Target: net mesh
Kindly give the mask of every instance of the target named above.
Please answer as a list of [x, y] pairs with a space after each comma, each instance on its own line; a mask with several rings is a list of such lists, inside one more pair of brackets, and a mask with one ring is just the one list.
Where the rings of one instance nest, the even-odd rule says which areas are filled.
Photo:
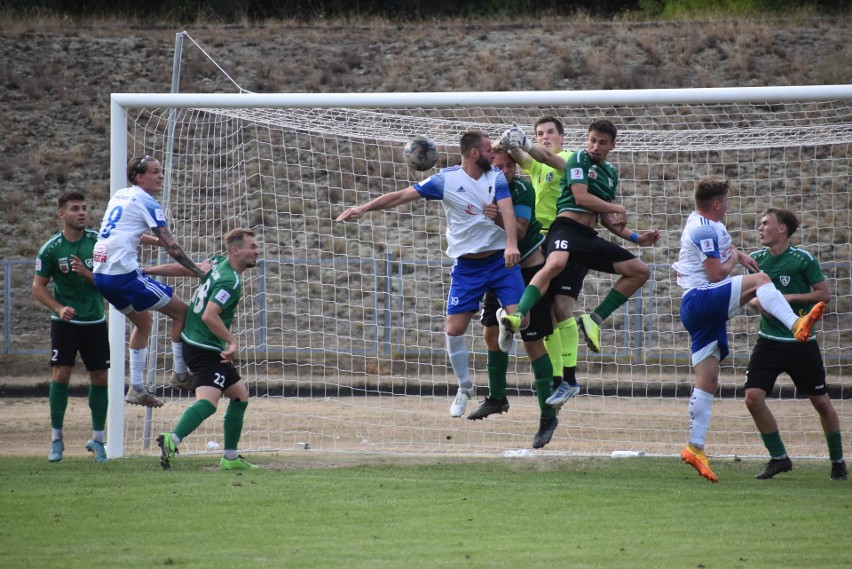
[[[756, 228], [765, 207], [786, 206], [799, 213], [803, 226], [792, 241], [819, 257], [834, 297], [818, 333], [841, 425], [849, 424], [852, 288], [850, 235], [852, 110], [848, 99], [800, 103], [690, 104], [545, 107], [129, 109], [128, 114], [128, 155], [157, 155], [167, 168], [168, 190], [163, 198], [170, 226], [186, 250], [197, 260], [224, 252], [220, 237], [235, 226], [255, 229], [262, 251], [262, 263], [245, 273], [244, 297], [233, 326], [240, 342], [240, 371], [252, 390], [241, 450], [288, 449], [302, 443], [328, 451], [489, 453], [530, 447], [539, 419], [529, 362], [521, 352], [512, 356], [509, 377], [510, 413], [475, 422], [448, 417], [456, 385], [445, 355], [444, 317], [451, 262], [445, 255], [445, 221], [440, 204], [420, 200], [394, 210], [370, 213], [358, 222], [334, 223], [344, 208], [411, 185], [426, 176], [405, 167], [401, 149], [412, 136], [425, 135], [437, 141], [441, 154], [437, 167], [459, 164], [458, 139], [466, 129], [481, 129], [495, 139], [515, 121], [531, 136], [536, 117], [553, 114], [565, 122], [565, 149], [582, 148], [590, 121], [606, 116], [620, 129], [616, 147], [609, 157], [620, 172], [619, 198], [629, 213], [628, 226], [634, 230], [657, 229], [663, 234], [656, 247], [629, 247], [652, 268], [651, 280], [602, 326], [602, 354], [581, 351], [577, 370], [583, 392], [564, 406], [554, 440], [541, 452], [597, 455], [627, 449], [671, 456], [686, 442], [689, 425], [687, 406], [691, 385], [688, 336], [678, 318], [681, 293], [670, 273], [696, 181], [709, 176], [732, 179], [735, 188], [726, 222], [735, 246], [749, 252], [759, 246]], [[735, 317], [728, 326], [733, 356], [725, 361], [707, 441], [709, 453], [720, 455], [765, 456], [765, 450], [741, 397], [745, 365], [756, 337], [757, 315]], [[828, 456], [818, 417], [807, 398], [797, 397], [789, 379], [783, 375], [769, 400], [791, 455]], [[169, 431], [192, 397], [163, 386], [171, 366], [167, 334], [159, 333], [152, 348], [159, 355], [155, 383], [168, 404], [153, 413], [152, 432]], [[484, 397], [487, 381], [482, 326], [474, 319], [467, 335], [474, 381]], [[613, 284], [611, 276], [591, 272], [578, 302], [578, 310], [591, 311]], [[215, 416], [181, 444], [183, 452], [205, 452], [207, 441], [222, 441], [220, 416]], [[127, 408], [127, 452], [135, 453], [142, 447], [144, 413]], [[194, 280], [170, 280], [181, 298], [189, 300]], [[165, 261], [158, 252], [146, 249], [142, 263]]]

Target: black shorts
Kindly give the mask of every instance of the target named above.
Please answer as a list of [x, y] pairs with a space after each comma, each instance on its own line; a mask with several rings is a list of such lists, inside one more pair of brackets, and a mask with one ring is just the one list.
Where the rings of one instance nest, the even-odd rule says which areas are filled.
[[183, 353], [187, 366], [191, 371], [194, 378], [192, 387], [196, 388], [200, 386], [211, 386], [224, 391], [239, 381], [241, 376], [232, 362], [222, 363], [220, 353], [216, 351], [200, 348], [184, 342]]
[[60, 320], [51, 320], [51, 339], [52, 353], [50, 362], [52, 366], [74, 366], [78, 351], [88, 372], [109, 369], [110, 365], [110, 352], [107, 322], [88, 325], [74, 324]]
[[[547, 292], [533, 307], [530, 312], [530, 325], [521, 330], [522, 341], [536, 341], [552, 334], [553, 330], [551, 315], [551, 308], [553, 297], [555, 293], [554, 287], [550, 287]], [[498, 326], [496, 315], [497, 311], [500, 306], [498, 298], [489, 290], [483, 297], [480, 320], [483, 326]], [[522, 277], [525, 284], [529, 284], [533, 276], [544, 265], [535, 266], [521, 269]]]
[[598, 236], [597, 231], [574, 220], [564, 217], [557, 217], [552, 224], [547, 236], [546, 247], [546, 254], [556, 251], [567, 251], [570, 255], [569, 259], [575, 263], [592, 270], [615, 274], [614, 264], [636, 258], [633, 254], [619, 245]]
[[553, 295], [568, 296], [577, 301], [585, 278], [588, 272], [588, 268], [573, 261], [570, 257], [569, 260], [562, 272], [552, 281], [549, 287], [548, 292], [553, 289]]
[[789, 374], [798, 392], [803, 395], [821, 395], [827, 393], [825, 368], [817, 341], [799, 342], [787, 342], [775, 341], [760, 337], [754, 347], [747, 367], [745, 389], [756, 388], [763, 389], [767, 394], [771, 392], [779, 375], [783, 373]]

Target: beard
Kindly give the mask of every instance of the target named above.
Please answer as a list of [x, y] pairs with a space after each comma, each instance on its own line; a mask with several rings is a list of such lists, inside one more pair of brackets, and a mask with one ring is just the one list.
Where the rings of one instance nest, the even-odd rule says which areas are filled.
[[488, 159], [481, 155], [476, 159], [476, 164], [484, 173], [490, 170], [492, 165], [492, 161]]

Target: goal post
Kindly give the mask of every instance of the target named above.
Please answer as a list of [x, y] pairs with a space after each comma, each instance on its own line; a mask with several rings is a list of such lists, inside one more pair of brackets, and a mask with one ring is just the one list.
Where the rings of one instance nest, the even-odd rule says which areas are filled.
[[[766, 206], [787, 206], [799, 213], [804, 225], [792, 240], [819, 257], [834, 297], [818, 333], [841, 424], [852, 420], [852, 327], [852, 216], [852, 85], [564, 92], [213, 94], [113, 94], [111, 100], [111, 190], [126, 187], [126, 162], [135, 154], [170, 155], [170, 194], [164, 206], [174, 234], [194, 259], [223, 253], [221, 237], [235, 226], [256, 230], [263, 258], [244, 274], [244, 296], [233, 325], [240, 342], [239, 368], [252, 393], [240, 448], [250, 452], [305, 447], [326, 451], [484, 454], [529, 447], [539, 422], [531, 371], [520, 345], [510, 361], [508, 414], [476, 422], [448, 417], [455, 384], [444, 350], [443, 325], [451, 262], [443, 253], [445, 223], [441, 206], [421, 200], [392, 211], [370, 213], [358, 222], [334, 223], [334, 218], [347, 207], [413, 184], [428, 176], [407, 169], [401, 155], [406, 140], [423, 133], [439, 143], [439, 167], [459, 163], [458, 139], [466, 129], [481, 129], [495, 139], [516, 121], [530, 136], [536, 117], [553, 114], [566, 124], [565, 149], [581, 149], [589, 122], [601, 116], [614, 121], [620, 133], [609, 159], [620, 172], [619, 201], [627, 207], [629, 227], [661, 230], [660, 244], [643, 249], [626, 244], [652, 268], [651, 280], [602, 326], [602, 354], [580, 351], [578, 374], [583, 392], [564, 406], [556, 434], [542, 454], [605, 455], [617, 450], [641, 450], [647, 454], [672, 455], [686, 442], [691, 382], [688, 336], [677, 318], [681, 293], [670, 275], [683, 223], [691, 209], [695, 181], [708, 176], [731, 178], [735, 189], [726, 223], [737, 247], [749, 251], [759, 248], [755, 226]], [[110, 309], [111, 368], [107, 450], [110, 458], [147, 452], [146, 433], [170, 430], [193, 398], [166, 386], [171, 360], [167, 319], [149, 348], [156, 358], [156, 391], [167, 403], [145, 418], [139, 408], [123, 405], [126, 325], [122, 314]], [[728, 324], [733, 356], [726, 361], [708, 436], [708, 451], [715, 455], [763, 456], [765, 452], [741, 396], [744, 367], [757, 333], [757, 316], [745, 314]], [[793, 456], [828, 456], [816, 414], [807, 399], [796, 396], [787, 377], [769, 400]], [[487, 388], [482, 328], [475, 317], [466, 336], [474, 381], [483, 397]], [[182, 443], [182, 453], [205, 452], [207, 441], [222, 441], [221, 411]], [[613, 283], [611, 275], [589, 273], [576, 312], [593, 309]], [[177, 295], [188, 301], [197, 280], [171, 279]], [[151, 264], [155, 252], [143, 247], [142, 264]]]

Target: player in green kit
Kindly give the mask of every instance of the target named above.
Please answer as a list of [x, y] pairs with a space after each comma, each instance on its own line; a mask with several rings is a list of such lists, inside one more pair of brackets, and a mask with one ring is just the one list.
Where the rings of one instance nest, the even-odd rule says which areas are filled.
[[[562, 193], [557, 201], [557, 216], [550, 228], [547, 238], [545, 265], [527, 286], [515, 313], [501, 319], [501, 327], [511, 332], [518, 330], [524, 317], [547, 291], [552, 282], [565, 268], [569, 260], [593, 270], [621, 275], [607, 295], [591, 315], [583, 315], [578, 322], [590, 349], [600, 353], [599, 325], [649, 279], [650, 271], [646, 264], [622, 247], [598, 236], [596, 230], [598, 219], [608, 230], [622, 238], [644, 246], [656, 243], [660, 235], [656, 229], [638, 234], [626, 228], [627, 212], [623, 206], [615, 202], [618, 185], [617, 169], [605, 159], [615, 146], [617, 129], [609, 120], [601, 119], [592, 122], [588, 129], [586, 148], [574, 153], [566, 163], [566, 174], [562, 181]], [[533, 145], [518, 127], [514, 127], [509, 134], [511, 145], [533, 151]], [[551, 398], [549, 404], [558, 405], [561, 401]]]
[[[756, 479], [770, 479], [779, 473], [791, 471], [793, 466], [780, 436], [777, 423], [766, 402], [766, 395], [772, 391], [779, 374], [788, 373], [799, 393], [807, 396], [818, 414], [828, 446], [832, 480], [847, 480], [847, 471], [843, 455], [839, 418], [827, 392], [825, 369], [819, 347], [813, 333], [808, 341], [800, 342], [795, 339], [792, 332], [776, 318], [763, 312], [760, 322], [759, 335], [750, 358], [746, 374], [745, 401], [770, 455], [770, 460]], [[799, 226], [799, 221], [793, 212], [782, 208], [768, 208], [762, 217], [759, 228], [760, 241], [764, 248], [750, 255], [786, 299], [796, 314], [807, 314], [816, 303], [829, 301], [830, 291], [817, 259], [805, 250], [789, 245], [789, 239]], [[760, 309], [760, 304], [756, 298], [749, 303]]]
[[[537, 220], [535, 206], [535, 193], [529, 183], [516, 176], [516, 164], [508, 152], [495, 145], [493, 166], [503, 172], [509, 185], [515, 217], [515, 229], [518, 235], [518, 247], [521, 253], [520, 266], [524, 283], [528, 283], [534, 274], [543, 266], [544, 258], [541, 248], [544, 238], [541, 232], [541, 225]], [[533, 439], [533, 448], [540, 448], [549, 443], [558, 424], [555, 409], [546, 404], [546, 399], [551, 395], [553, 368], [543, 340], [552, 333], [553, 327], [550, 312], [550, 300], [548, 296], [534, 307], [530, 314], [530, 323], [521, 333], [525, 350], [531, 363], [540, 411], [540, 421], [539, 428]], [[509, 406], [506, 396], [506, 376], [509, 360], [509, 353], [515, 335], [509, 335], [504, 338], [499, 336], [499, 319], [504, 313], [495, 294], [490, 291], [485, 294], [482, 304], [481, 322], [484, 328], [484, 337], [487, 348], [487, 367], [489, 383], [489, 397], [467, 418], [474, 420], [481, 419], [491, 414], [504, 412]], [[489, 204], [483, 213], [503, 227], [496, 204]]]
[[[237, 338], [230, 330], [243, 287], [242, 274], [246, 269], [256, 266], [259, 253], [254, 231], [246, 229], [234, 229], [224, 237], [228, 255], [212, 258], [212, 267], [206, 274], [197, 288], [190, 303], [186, 321], [181, 337], [184, 343], [184, 355], [188, 368], [192, 370], [196, 402], [184, 412], [173, 431], [160, 434], [157, 441], [161, 451], [161, 464], [164, 469], [169, 469], [181, 441], [198, 428], [202, 422], [214, 414], [222, 394], [230, 400], [224, 419], [224, 456], [220, 462], [220, 470], [240, 470], [253, 469], [258, 467], [246, 461], [237, 451], [249, 395], [247, 387], [233, 363], [239, 348]], [[193, 276], [191, 272], [181, 265], [175, 263], [144, 269], [146, 274], [164, 276]]]
[[[110, 353], [103, 297], [94, 286], [92, 272], [94, 246], [98, 238], [98, 232], [87, 228], [88, 214], [84, 195], [78, 191], [64, 192], [58, 199], [58, 214], [63, 223], [63, 230], [55, 235], [42, 246], [37, 255], [35, 275], [32, 286], [34, 297], [51, 311], [52, 375], [49, 394], [50, 417], [53, 434], [48, 458], [50, 462], [59, 462], [63, 459], [64, 443], [62, 431], [68, 400], [68, 387], [78, 351], [91, 378], [88, 398], [92, 419], [92, 437], [85, 446], [98, 463], [107, 460], [104, 445], [104, 429], [108, 405], [108, 373]], [[51, 278], [54, 283], [52, 295], [48, 287]]]
[[[536, 219], [541, 223], [543, 232], [547, 233], [557, 214], [556, 203], [562, 192], [562, 186], [567, 160], [573, 155], [572, 151], [563, 149], [564, 139], [564, 125], [557, 117], [546, 115], [537, 119], [534, 124], [536, 144], [531, 147], [529, 153], [523, 147], [515, 146], [509, 151], [512, 157], [529, 176], [536, 193], [535, 208]], [[576, 379], [576, 369], [579, 335], [576, 321], [572, 314], [588, 269], [570, 261], [552, 286], [552, 311], [555, 328], [544, 340], [547, 351], [550, 357], [554, 375], [553, 388], [560, 394], [560, 403], [577, 394], [581, 391]]]

